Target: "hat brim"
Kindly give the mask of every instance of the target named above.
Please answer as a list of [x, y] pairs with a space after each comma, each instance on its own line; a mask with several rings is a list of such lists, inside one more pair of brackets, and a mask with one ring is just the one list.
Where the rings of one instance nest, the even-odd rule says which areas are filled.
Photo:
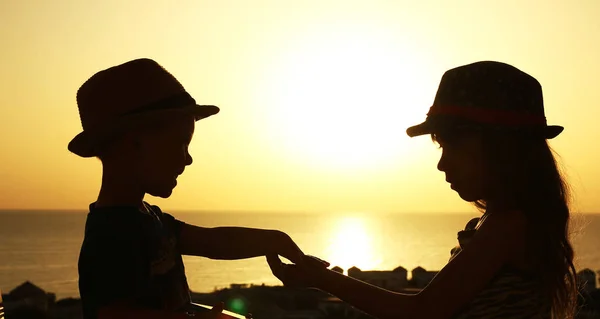
[[[427, 121], [427, 120], [420, 124], [413, 126], [409, 127], [406, 132], [409, 137], [414, 137], [434, 133], [443, 129], [452, 129], [452, 124], [445, 125], [442, 123], [436, 123], [433, 121]], [[542, 134], [545, 139], [552, 139], [558, 136], [564, 129], [564, 127], [556, 125], [552, 125], [539, 128], [535, 128], [534, 130]]]
[[220, 110], [217, 106], [211, 105], [192, 105], [173, 109], [167, 109], [152, 111], [125, 116], [122, 117], [101, 128], [90, 130], [84, 130], [73, 138], [68, 145], [68, 150], [77, 155], [83, 157], [92, 157], [97, 156], [97, 144], [119, 133], [134, 128], [138, 125], [146, 123], [154, 119], [158, 119], [181, 114], [185, 114], [194, 115], [196, 121], [217, 114]]

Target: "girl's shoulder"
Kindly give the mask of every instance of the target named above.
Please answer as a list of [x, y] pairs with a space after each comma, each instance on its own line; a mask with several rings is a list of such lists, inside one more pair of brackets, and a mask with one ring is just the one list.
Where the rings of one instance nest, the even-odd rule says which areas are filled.
[[517, 210], [509, 211], [497, 212], [489, 214], [484, 214], [477, 225], [477, 235], [481, 235], [485, 236], [490, 235], [494, 236], [495, 241], [505, 243], [501, 246], [506, 247], [509, 257], [507, 261], [508, 265], [514, 267], [515, 269], [528, 270], [531, 268], [527, 260], [528, 250], [530, 246], [528, 243], [529, 239], [527, 221], [525, 214]]
[[518, 210], [508, 210], [506, 211], [499, 211], [491, 213], [486, 212], [479, 219], [475, 229], [499, 228], [512, 231], [510, 233], [525, 233], [527, 229], [527, 219], [525, 215], [522, 211]]

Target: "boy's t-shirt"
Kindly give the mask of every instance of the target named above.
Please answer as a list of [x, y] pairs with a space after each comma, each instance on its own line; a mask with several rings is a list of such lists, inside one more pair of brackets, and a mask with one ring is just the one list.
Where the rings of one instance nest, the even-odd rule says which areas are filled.
[[143, 211], [136, 207], [108, 207], [96, 208], [91, 204], [85, 227], [85, 233], [79, 257], [79, 287], [83, 310], [84, 318], [96, 318], [98, 310], [105, 305], [120, 301], [129, 302], [139, 307], [175, 311], [184, 311], [190, 305], [190, 295], [178, 240], [183, 223], [167, 213], [163, 213], [159, 207], [147, 205], [149, 213]]

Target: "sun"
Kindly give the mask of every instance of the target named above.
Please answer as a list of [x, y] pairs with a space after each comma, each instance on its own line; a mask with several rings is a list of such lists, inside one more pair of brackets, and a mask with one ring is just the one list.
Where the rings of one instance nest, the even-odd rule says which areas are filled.
[[334, 266], [338, 266], [342, 268], [346, 271], [353, 266], [363, 269], [375, 269], [381, 263], [380, 256], [376, 256], [375, 247], [370, 230], [364, 219], [357, 217], [344, 217], [337, 222], [335, 227], [332, 231], [325, 259]]
[[278, 145], [286, 148], [289, 154], [305, 162], [329, 168], [347, 168], [376, 167], [395, 162], [403, 156], [408, 138], [404, 132], [408, 126], [424, 119], [425, 105], [421, 105], [423, 86], [419, 84], [423, 70], [419, 70], [418, 56], [397, 44], [391, 37], [378, 36], [375, 32], [371, 34], [349, 32], [340, 34], [309, 37], [300, 41], [301, 45], [289, 49], [289, 54], [274, 63], [273, 85], [269, 87], [274, 98], [274, 108], [270, 115], [274, 133], [278, 138]]

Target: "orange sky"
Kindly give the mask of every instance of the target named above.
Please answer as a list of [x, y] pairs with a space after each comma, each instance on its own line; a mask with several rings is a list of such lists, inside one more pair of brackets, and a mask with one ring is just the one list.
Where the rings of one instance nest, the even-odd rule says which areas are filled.
[[150, 199], [167, 209], [261, 211], [459, 212], [473, 210], [446, 186], [443, 175], [434, 169], [440, 153], [427, 137], [411, 139], [403, 133], [408, 125], [422, 121], [434, 97], [440, 77], [446, 69], [478, 60], [498, 60], [511, 63], [536, 77], [543, 84], [548, 122], [566, 126], [565, 132], [552, 143], [567, 167], [576, 196], [575, 210], [600, 213], [600, 167], [594, 164], [600, 159], [596, 146], [600, 133], [596, 126], [600, 113], [600, 19], [600, 2], [594, 0], [566, 1], [470, 1], [251, 1], [148, 1], [100, 1], [94, 2], [5, 0], [0, 3], [0, 122], [0, 139], [3, 153], [0, 159], [0, 208], [64, 208], [85, 209], [96, 197], [100, 178], [100, 163], [94, 159], [80, 159], [66, 150], [67, 143], [81, 129], [75, 102], [76, 89], [94, 72], [137, 57], [153, 57], [175, 75], [200, 103], [218, 104], [222, 110], [219, 115], [199, 123], [191, 148], [196, 163], [187, 170], [170, 200]]

